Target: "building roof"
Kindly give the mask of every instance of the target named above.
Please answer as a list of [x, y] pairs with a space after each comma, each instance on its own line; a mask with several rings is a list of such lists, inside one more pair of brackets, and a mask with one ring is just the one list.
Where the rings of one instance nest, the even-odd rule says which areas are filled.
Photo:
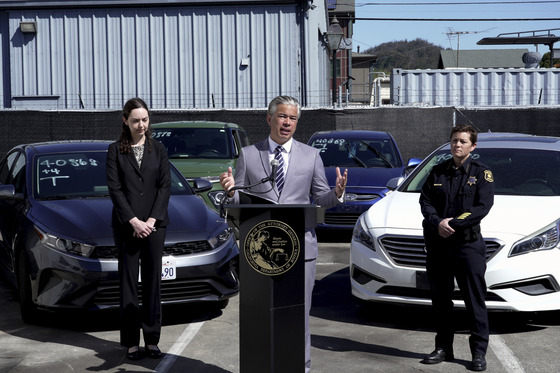
[[355, 14], [355, 0], [327, 0], [327, 7], [329, 14]]
[[44, 8], [50, 9], [54, 8], [85, 7], [111, 7], [142, 6], [191, 6], [202, 5], [206, 6], [211, 5], [230, 5], [243, 4], [278, 3], [282, 4], [287, 3], [299, 3], [304, 0], [209, 0], [164, 0], [166, 1], [156, 0], [29, 0], [0, 0], [0, 9]]
[[359, 61], [368, 60], [372, 60], [375, 62], [377, 61], [378, 57], [377, 55], [362, 53], [352, 52], [352, 54], [351, 55], [353, 60], [361, 60]]
[[528, 49], [497, 49], [493, 50], [460, 50], [457, 57], [457, 50], [440, 50], [439, 68], [454, 68], [458, 67], [465, 68], [524, 68], [525, 64], [522, 59], [523, 54], [528, 52]]

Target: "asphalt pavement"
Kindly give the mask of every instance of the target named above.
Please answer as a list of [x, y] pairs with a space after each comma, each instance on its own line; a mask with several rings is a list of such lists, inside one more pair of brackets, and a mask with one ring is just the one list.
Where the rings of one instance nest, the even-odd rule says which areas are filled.
[[[0, 288], [0, 373], [41, 372], [65, 373], [70, 372], [208, 372], [212, 373], [239, 372], [239, 297], [232, 298], [226, 309], [186, 306], [164, 307], [164, 322], [160, 347], [165, 354], [161, 360], [144, 359], [134, 362], [126, 360], [124, 350], [119, 344], [118, 314], [114, 312], [46, 314], [41, 325], [26, 325], [21, 320], [15, 291], [3, 281]], [[317, 278], [311, 314], [312, 354], [312, 372], [322, 373], [385, 372], [466, 372], [470, 357], [467, 328], [460, 320], [455, 341], [455, 361], [431, 366], [419, 363], [424, 355], [432, 351], [434, 334], [429, 309], [390, 305], [364, 305], [350, 294], [348, 261], [349, 247], [348, 242], [321, 242], [317, 270]], [[556, 356], [560, 338], [560, 312], [537, 314], [490, 313], [492, 333], [487, 359], [489, 372], [523, 373], [528, 372], [559, 372]]]

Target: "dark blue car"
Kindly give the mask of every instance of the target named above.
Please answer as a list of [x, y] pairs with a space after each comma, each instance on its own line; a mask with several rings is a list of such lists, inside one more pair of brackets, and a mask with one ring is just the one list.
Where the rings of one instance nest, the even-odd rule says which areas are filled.
[[[107, 148], [110, 142], [102, 141], [68, 141], [20, 145], [10, 150], [0, 162], [0, 261], [9, 271], [10, 277], [18, 288], [22, 317], [27, 322], [37, 321], [39, 309], [77, 309], [94, 310], [119, 307], [119, 291], [117, 254], [112, 235], [111, 222], [112, 203], [108, 195], [105, 170]], [[194, 190], [179, 172], [171, 165], [171, 196], [168, 210], [170, 221], [168, 226], [162, 263], [162, 303], [212, 302], [224, 308], [230, 298], [238, 293], [237, 265], [239, 252], [234, 236], [224, 220], [214, 211], [209, 208], [196, 193], [211, 190], [210, 182], [195, 179]]]
[[376, 202], [383, 197], [387, 182], [391, 179], [404, 176], [408, 168], [420, 163], [420, 159], [411, 159], [408, 164], [404, 163], [396, 143], [390, 133], [386, 132], [349, 130], [351, 131], [324, 131], [313, 133], [307, 144], [318, 149], [324, 164], [326, 174], [330, 187], [334, 188], [336, 177], [336, 166], [342, 170], [348, 169], [348, 178], [346, 190], [345, 203], [329, 209], [325, 213], [324, 223], [318, 225], [318, 229], [330, 228], [351, 230], [360, 215]]

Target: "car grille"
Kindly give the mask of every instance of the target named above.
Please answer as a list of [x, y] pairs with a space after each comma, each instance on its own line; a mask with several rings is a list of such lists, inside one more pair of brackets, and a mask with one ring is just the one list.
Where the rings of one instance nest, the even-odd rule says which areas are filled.
[[[213, 249], [208, 242], [209, 241], [203, 240], [205, 241], [185, 242], [179, 243], [169, 247], [165, 247], [163, 253], [164, 256], [171, 255], [177, 256], [194, 254], [209, 251]], [[104, 259], [117, 259], [117, 250], [115, 246], [97, 246], [91, 258]]]
[[[200, 299], [207, 296], [220, 296], [220, 294], [210, 283], [203, 281], [181, 280], [161, 281], [161, 289], [162, 303], [178, 301], [185, 301], [191, 299]], [[98, 306], [117, 306], [119, 303], [119, 284], [116, 282], [97, 292], [93, 299], [93, 303]], [[139, 287], [139, 300], [141, 300], [142, 294], [142, 285], [140, 282]]]
[[325, 212], [324, 223], [328, 225], [339, 225], [354, 226], [360, 215], [361, 214], [349, 214], [331, 213]]
[[[423, 237], [405, 236], [384, 236], [380, 238], [380, 243], [386, 252], [396, 264], [403, 266], [414, 267], [425, 267], [426, 263], [426, 257], [425, 246]], [[497, 251], [503, 246], [499, 243], [491, 240], [485, 240], [487, 248], [486, 253], [487, 260]]]

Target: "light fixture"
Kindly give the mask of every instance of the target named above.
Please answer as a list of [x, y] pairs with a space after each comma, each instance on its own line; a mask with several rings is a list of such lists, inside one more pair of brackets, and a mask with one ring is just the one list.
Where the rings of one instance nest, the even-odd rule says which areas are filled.
[[343, 30], [335, 16], [332, 20], [328, 28], [327, 34], [327, 38], [330, 49], [332, 52], [332, 102], [335, 107], [337, 99], [337, 95], [336, 88], [337, 88], [336, 81], [337, 78], [336, 73], [336, 52], [339, 48], [343, 35]]
[[334, 51], [338, 50], [343, 36], [343, 32], [342, 28], [339, 23], [339, 22], [335, 16], [332, 20], [328, 28], [327, 35], [328, 40], [329, 44], [331, 50]]
[[33, 33], [33, 34], [37, 33], [37, 23], [34, 21], [27, 21], [23, 22], [24, 21], [20, 22], [20, 29], [22, 33]]

